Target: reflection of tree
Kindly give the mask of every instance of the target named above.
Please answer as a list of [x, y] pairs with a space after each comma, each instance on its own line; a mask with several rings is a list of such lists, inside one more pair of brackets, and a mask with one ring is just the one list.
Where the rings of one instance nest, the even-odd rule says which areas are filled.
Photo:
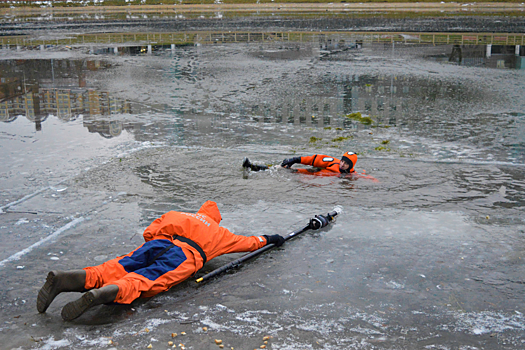
[[119, 121], [111, 121], [109, 126], [110, 134], [114, 137], [118, 136], [121, 134], [122, 130], [122, 123]]
[[454, 45], [452, 49], [451, 53], [449, 57], [449, 62], [456, 62], [457, 60], [458, 65], [461, 65], [462, 59], [462, 50], [460, 45]]
[[[103, 137], [108, 139], [120, 136], [124, 127], [123, 121], [119, 120], [96, 120], [92, 118], [84, 118], [84, 122], [83, 125], [87, 128], [90, 133], [97, 133]], [[133, 125], [129, 125], [130, 128], [133, 128]]]

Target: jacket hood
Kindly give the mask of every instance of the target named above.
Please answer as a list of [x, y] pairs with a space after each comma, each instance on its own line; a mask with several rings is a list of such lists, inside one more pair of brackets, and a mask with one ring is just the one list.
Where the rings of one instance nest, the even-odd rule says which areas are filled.
[[213, 219], [218, 225], [222, 219], [221, 215], [216, 203], [208, 200], [201, 207], [198, 211], [198, 213], [202, 213]]

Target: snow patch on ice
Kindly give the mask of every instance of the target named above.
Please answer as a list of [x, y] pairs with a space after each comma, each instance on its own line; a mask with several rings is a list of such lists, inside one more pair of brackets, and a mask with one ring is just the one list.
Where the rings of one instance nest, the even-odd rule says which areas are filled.
[[151, 330], [163, 324], [169, 323], [173, 321], [174, 320], [156, 318], [158, 319], [150, 319], [146, 322], [146, 326], [144, 326], [150, 330]]
[[307, 331], [318, 332], [325, 336], [329, 336], [333, 332], [341, 332], [345, 330], [345, 327], [341, 324], [332, 320], [318, 319], [314, 319], [308, 320], [301, 320], [296, 326], [296, 328]]
[[110, 339], [107, 337], [101, 337], [93, 339], [88, 339], [87, 337], [83, 337], [81, 344], [84, 346], [88, 346], [98, 348], [107, 346]]
[[499, 313], [487, 311], [477, 313], [472, 312], [464, 313], [455, 313], [454, 316], [457, 320], [455, 327], [455, 331], [463, 331], [478, 335], [490, 333], [501, 333], [505, 331], [520, 331], [525, 332], [525, 319], [522, 313], [516, 311], [515, 314], [507, 315]]
[[42, 341], [44, 342], [43, 346], [39, 349], [44, 350], [50, 350], [62, 348], [67, 347], [71, 344], [69, 340], [65, 339], [57, 340], [55, 340], [53, 336], [52, 336], [47, 339]]
[[22, 218], [20, 219], [14, 224], [18, 226], [19, 225], [26, 224], [24, 223], [29, 223], [29, 220], [26, 218]]
[[385, 282], [386, 285], [391, 288], [396, 289], [404, 289], [405, 287], [405, 285], [401, 283], [398, 283], [394, 281], [388, 281], [390, 282]]
[[232, 313], [236, 312], [234, 310], [230, 309], [225, 306], [220, 304], [216, 304], [215, 306], [215, 310], [219, 310], [228, 312]]

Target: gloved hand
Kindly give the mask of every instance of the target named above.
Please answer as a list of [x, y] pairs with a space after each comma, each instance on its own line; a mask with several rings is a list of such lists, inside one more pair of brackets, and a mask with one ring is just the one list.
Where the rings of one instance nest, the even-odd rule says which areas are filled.
[[326, 227], [329, 223], [330, 221], [327, 216], [320, 215], [316, 215], [315, 218], [311, 219], [310, 222], [310, 228], [314, 230], [317, 230], [321, 228]]
[[284, 159], [281, 165], [282, 167], [289, 168], [294, 164], [302, 162], [301, 161], [301, 157], [292, 157], [294, 158]]
[[284, 244], [285, 243], [285, 239], [281, 236], [277, 234], [269, 236], [267, 235], [263, 235], [263, 237], [265, 237], [267, 241], [267, 244], [273, 244], [278, 247]]

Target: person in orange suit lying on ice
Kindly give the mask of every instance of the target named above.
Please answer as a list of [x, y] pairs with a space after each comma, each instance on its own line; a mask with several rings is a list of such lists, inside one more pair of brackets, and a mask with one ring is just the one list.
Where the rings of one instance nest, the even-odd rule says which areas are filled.
[[[289, 169], [295, 164], [300, 164], [312, 166], [314, 168], [302, 168], [292, 169], [294, 172], [324, 176], [335, 176], [348, 177], [346, 176], [365, 178], [377, 181], [374, 177], [356, 173], [355, 166], [358, 158], [356, 154], [352, 152], [345, 152], [341, 158], [339, 159], [326, 155], [320, 154], [316, 154], [308, 156], [296, 157], [283, 160], [281, 167]], [[265, 165], [257, 165], [250, 162], [248, 158], [245, 158], [243, 165], [244, 168], [248, 168], [254, 171], [259, 171], [268, 169], [269, 167]]]
[[168, 289], [194, 275], [208, 261], [222, 254], [254, 251], [268, 244], [282, 245], [286, 240], [280, 235], [244, 236], [234, 234], [220, 225], [221, 215], [215, 202], [206, 201], [196, 214], [191, 213], [171, 211], [163, 215], [148, 226], [143, 233], [145, 243], [133, 251], [99, 265], [71, 271], [53, 271], [49, 272], [45, 283], [38, 293], [37, 302], [37, 311], [44, 313], [57, 295], [63, 292], [85, 292], [80, 298], [65, 305], [61, 313], [63, 319], [67, 321], [73, 320], [95, 305], [111, 303], [129, 304], [139, 297], [151, 297]]

